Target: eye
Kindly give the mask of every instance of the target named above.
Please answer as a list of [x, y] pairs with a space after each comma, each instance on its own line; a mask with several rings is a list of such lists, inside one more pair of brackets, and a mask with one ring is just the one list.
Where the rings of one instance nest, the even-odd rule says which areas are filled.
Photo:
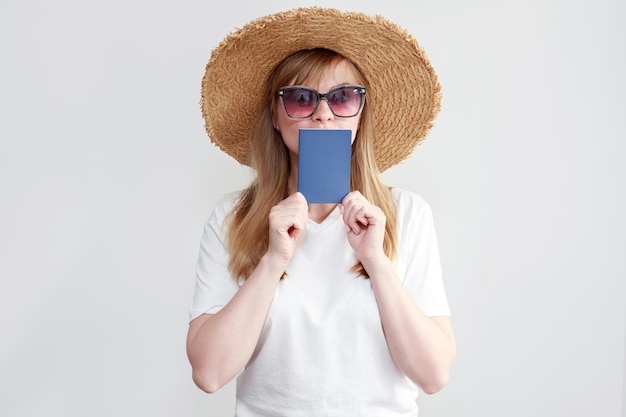
[[331, 97], [330, 97], [333, 103], [341, 104], [354, 99], [354, 89], [352, 88], [341, 88], [332, 93]]
[[290, 102], [298, 105], [303, 106], [307, 105], [314, 101], [314, 95], [312, 92], [305, 90], [291, 90], [288, 98]]

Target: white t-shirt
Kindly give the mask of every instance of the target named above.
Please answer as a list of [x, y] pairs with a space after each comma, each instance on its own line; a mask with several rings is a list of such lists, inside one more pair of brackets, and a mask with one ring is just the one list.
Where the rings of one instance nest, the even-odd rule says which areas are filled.
[[[251, 360], [237, 378], [236, 417], [280, 417], [329, 416], [346, 417], [417, 416], [418, 388], [395, 365], [387, 348], [373, 291], [369, 280], [349, 271], [357, 260], [348, 242], [342, 218], [337, 207], [321, 224], [308, 220], [305, 236], [287, 268], [287, 276], [279, 283], [259, 340]], [[396, 270], [399, 277], [421, 310], [428, 316], [450, 316], [442, 278], [438, 247], [431, 210], [428, 204], [415, 193], [395, 188], [392, 192], [398, 207], [399, 253]], [[190, 320], [204, 313], [215, 313], [228, 303], [240, 286], [227, 271], [228, 256], [224, 246], [224, 218], [239, 196], [234, 194], [218, 203], [205, 226], [197, 269], [196, 285], [190, 312]]]

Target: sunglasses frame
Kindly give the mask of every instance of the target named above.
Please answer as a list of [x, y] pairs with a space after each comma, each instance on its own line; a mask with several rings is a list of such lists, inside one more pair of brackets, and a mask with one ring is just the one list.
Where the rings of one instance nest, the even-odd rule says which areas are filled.
[[[289, 118], [296, 119], [306, 119], [312, 116], [316, 111], [322, 99], [326, 100], [329, 108], [335, 117], [342, 118], [348, 118], [357, 116], [364, 107], [365, 101], [366, 88], [364, 86], [356, 85], [341, 85], [331, 88], [328, 92], [323, 94], [310, 87], [299, 85], [295, 85], [293, 86], [283, 87], [279, 89], [278, 94], [280, 96], [285, 112]], [[288, 91], [292, 91], [295, 90], [304, 90], [312, 93], [318, 98], [313, 109], [309, 115], [305, 116], [291, 116], [287, 110], [284, 99], [284, 93]], [[355, 114], [348, 116], [341, 116], [336, 114], [329, 99], [330, 95], [339, 90], [348, 88], [356, 90], [360, 95], [360, 105]]]

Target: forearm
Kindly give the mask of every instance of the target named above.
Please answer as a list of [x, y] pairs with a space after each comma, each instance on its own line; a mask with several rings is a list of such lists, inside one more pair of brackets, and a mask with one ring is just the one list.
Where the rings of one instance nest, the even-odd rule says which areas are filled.
[[370, 277], [378, 306], [383, 329], [389, 350], [396, 365], [425, 392], [432, 393], [440, 390], [447, 382], [450, 369], [456, 353], [456, 346], [451, 326], [447, 317], [428, 317], [419, 309], [396, 275], [394, 267], [387, 257], [382, 257], [364, 266]]
[[194, 382], [206, 392], [214, 392], [238, 374], [248, 362], [253, 353], [258, 341], [280, 277], [284, 271], [284, 266], [264, 256], [255, 270], [233, 297], [230, 302], [214, 315], [201, 316], [191, 322], [187, 342], [187, 353], [192, 367]]

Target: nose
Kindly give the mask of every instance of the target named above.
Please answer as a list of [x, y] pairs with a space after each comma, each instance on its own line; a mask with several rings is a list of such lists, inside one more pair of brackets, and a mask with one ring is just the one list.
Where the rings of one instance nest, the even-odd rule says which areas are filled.
[[328, 102], [325, 98], [321, 98], [319, 103], [315, 111], [312, 116], [311, 116], [313, 120], [326, 121], [334, 119], [334, 114], [331, 110], [329, 106]]

